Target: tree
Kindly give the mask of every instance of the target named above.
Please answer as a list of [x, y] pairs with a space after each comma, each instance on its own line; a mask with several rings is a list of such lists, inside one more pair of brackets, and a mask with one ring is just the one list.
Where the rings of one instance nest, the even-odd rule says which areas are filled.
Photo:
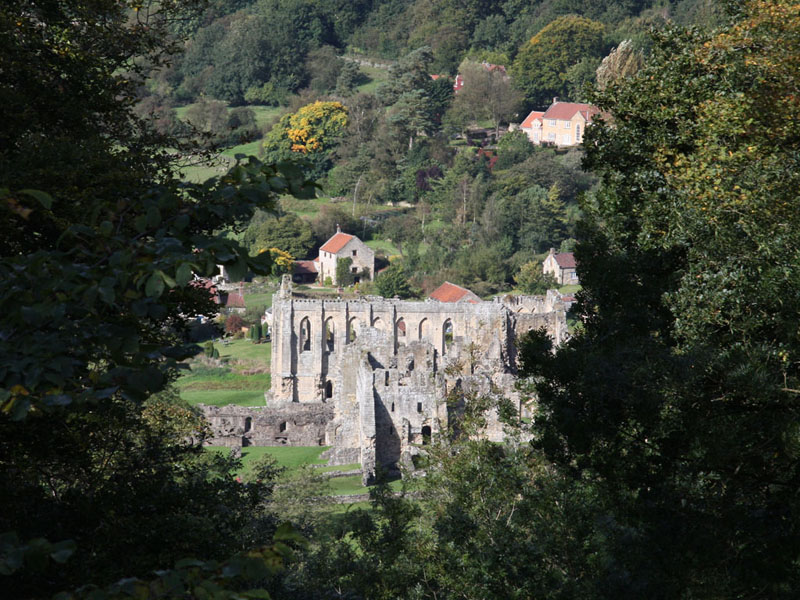
[[230, 314], [225, 321], [225, 332], [229, 334], [233, 334], [240, 333], [245, 323], [241, 316], [237, 314]]
[[336, 264], [336, 285], [342, 287], [352, 285], [354, 281], [354, 276], [351, 269], [352, 263], [352, 258], [348, 257], [343, 258], [338, 258]]
[[318, 101], [300, 108], [296, 113], [285, 115], [264, 137], [263, 148], [267, 160], [276, 161], [303, 159], [313, 166], [312, 173], [317, 176], [323, 176], [331, 167], [331, 153], [347, 125], [347, 108], [339, 102], [326, 102]]
[[800, 21], [794, 2], [771, 0], [738, 4], [735, 21], [716, 33], [674, 30], [659, 36], [649, 63], [632, 78], [609, 87], [596, 101], [614, 116], [614, 124], [594, 128], [587, 145], [588, 165], [602, 174], [602, 185], [575, 248], [583, 290], [578, 296], [583, 332], [552, 356], [540, 337], [523, 349], [523, 373], [539, 375], [539, 444], [557, 464], [594, 485], [608, 509], [600, 532], [609, 555], [606, 596], [671, 597], [791, 597], [798, 586], [797, 562], [800, 552], [798, 432], [800, 416], [797, 405], [800, 348], [797, 336], [800, 230], [796, 209], [798, 124], [782, 117], [796, 111]]
[[310, 79], [309, 86], [316, 91], [322, 93], [331, 91], [338, 86], [337, 82], [340, 74], [343, 70], [346, 63], [336, 54], [335, 48], [326, 45], [308, 53], [306, 66]]
[[498, 135], [501, 122], [506, 122], [515, 115], [519, 107], [521, 96], [511, 85], [509, 77], [502, 71], [498, 69], [489, 69], [485, 65], [466, 60], [459, 65], [459, 73], [464, 79], [464, 85], [455, 96], [453, 103], [453, 109], [457, 111], [464, 111], [475, 122], [486, 119], [490, 119], [495, 127], [495, 135]]
[[375, 285], [377, 293], [386, 298], [390, 298], [397, 297], [403, 299], [416, 297], [417, 295], [409, 283], [407, 274], [402, 264], [396, 263], [392, 263], [383, 271], [379, 273], [375, 281]]
[[357, 85], [365, 78], [357, 63], [350, 61], [345, 61], [338, 75], [335, 86], [335, 93], [344, 96], [349, 96], [353, 94]]
[[554, 96], [565, 97], [568, 91], [566, 76], [569, 69], [584, 59], [598, 58], [603, 55], [605, 28], [602, 24], [583, 17], [568, 15], [556, 19], [545, 27], [521, 48], [511, 68], [511, 74], [515, 84], [524, 94], [526, 103], [532, 107], [543, 107], [548, 105]]
[[536, 260], [523, 264], [519, 271], [514, 277], [517, 286], [523, 293], [530, 294], [546, 294], [549, 289], [557, 289], [559, 286], [555, 278], [551, 273], [545, 274], [543, 272], [542, 264]]
[[497, 143], [497, 150], [498, 158], [494, 168], [500, 170], [507, 168], [524, 161], [532, 155], [535, 148], [524, 131], [518, 129], [502, 136]]
[[[288, 213], [280, 217], [276, 217], [263, 211], [258, 211], [254, 216], [243, 233], [242, 240], [249, 247], [251, 254], [259, 254], [274, 247], [295, 257], [305, 257], [313, 244], [313, 232], [309, 223], [294, 213]], [[271, 256], [270, 252], [265, 252], [265, 256]]]
[[222, 263], [238, 278], [249, 272], [269, 273], [270, 257], [251, 257], [240, 244], [219, 232], [241, 230], [257, 208], [272, 210], [279, 193], [307, 194], [313, 189], [295, 167], [270, 167], [253, 158], [239, 163], [228, 173], [202, 184], [184, 183], [172, 174], [168, 141], [148, 130], [131, 112], [144, 65], [162, 64], [176, 5], [165, 1], [147, 11], [131, 11], [120, 2], [62, 3], [13, 0], [0, 6], [0, 69], [4, 75], [0, 90], [0, 197], [1, 277], [6, 284], [0, 292], [0, 352], [4, 356], [0, 379], [0, 487], [3, 507], [0, 531], [16, 531], [18, 539], [49, 538], [56, 544], [71, 538], [77, 546], [67, 564], [40, 574], [20, 568], [3, 584], [7, 596], [40, 597], [85, 584], [105, 584], [125, 576], [143, 575], [193, 553], [221, 560], [248, 543], [247, 528], [266, 515], [257, 509], [258, 487], [244, 488], [229, 475], [236, 461], [202, 453], [203, 434], [197, 414], [167, 390], [177, 374], [177, 362], [200, 350], [188, 341], [188, 322], [214, 310], [206, 289], [192, 284], [193, 275], [211, 276]]

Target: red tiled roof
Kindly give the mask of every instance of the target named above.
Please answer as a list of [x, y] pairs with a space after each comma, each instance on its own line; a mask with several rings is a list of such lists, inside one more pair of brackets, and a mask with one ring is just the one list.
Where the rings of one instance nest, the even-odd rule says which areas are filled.
[[576, 262], [573, 253], [559, 253], [555, 255], [555, 259], [557, 263], [560, 268], [576, 268]]
[[468, 294], [472, 294], [473, 293], [469, 290], [449, 282], [445, 282], [429, 295], [430, 298], [443, 302], [457, 302], [462, 299]]
[[348, 242], [354, 238], [354, 236], [344, 233], [338, 232], [325, 243], [320, 249], [320, 251], [325, 251], [334, 254], [338, 253]]
[[591, 122], [592, 117], [600, 112], [599, 108], [588, 104], [564, 102], [554, 102], [543, 115], [543, 119], [571, 120], [576, 113], [580, 112], [588, 122]]
[[293, 269], [293, 274], [317, 274], [318, 272], [316, 262], [313, 260], [299, 260], [294, 262]]
[[482, 66], [488, 71], [491, 72], [498, 71], [505, 74], [506, 70], [505, 66], [501, 65], [497, 65], [486, 62], [481, 62]]
[[532, 111], [525, 119], [520, 126], [522, 128], [532, 128], [534, 121], [541, 119], [545, 113], [540, 111]]
[[227, 295], [225, 306], [228, 308], [245, 308], [245, 302], [243, 297], [240, 293], [232, 292]]
[[189, 283], [192, 287], [203, 288], [207, 290], [211, 299], [217, 304], [221, 303], [220, 302], [218, 291], [215, 284], [209, 279], [203, 278], [198, 278]]

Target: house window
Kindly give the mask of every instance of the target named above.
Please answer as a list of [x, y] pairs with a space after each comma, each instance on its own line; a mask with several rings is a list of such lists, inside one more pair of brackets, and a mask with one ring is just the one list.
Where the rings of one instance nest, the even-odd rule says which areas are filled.
[[557, 123], [556, 120], [552, 119], [548, 120], [548, 125], [552, 127], [556, 127]]
[[351, 270], [352, 273], [357, 273], [358, 269], [357, 267], [352, 267]]
[[554, 132], [550, 132], [549, 134], [548, 132], [548, 141], [550, 141], [554, 142], [556, 139], [556, 135]]
[[352, 252], [352, 256], [354, 257], [357, 256], [357, 250], [353, 250]]
[[568, 134], [564, 134], [562, 137], [562, 144], [565, 145], [570, 145], [571, 143], [571, 136]]
[[423, 406], [421, 402], [418, 402], [417, 405], [417, 411], [418, 413], [422, 413], [422, 410]]
[[580, 141], [581, 135], [581, 129], [580, 124], [576, 124], [575, 133], [575, 135], [576, 141]]
[[563, 125], [564, 129], [570, 129], [571, 127], [571, 122], [567, 121], [565, 121]]

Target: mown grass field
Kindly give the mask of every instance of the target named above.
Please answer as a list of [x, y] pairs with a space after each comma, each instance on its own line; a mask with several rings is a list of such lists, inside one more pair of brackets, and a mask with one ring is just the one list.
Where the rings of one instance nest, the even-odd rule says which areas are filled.
[[[217, 406], [232, 404], [244, 406], [264, 406], [264, 393], [270, 386], [271, 381], [269, 372], [262, 372], [269, 368], [271, 357], [271, 343], [254, 344], [248, 339], [232, 340], [228, 345], [218, 342], [214, 346], [219, 351], [223, 366], [210, 366], [199, 360], [192, 360], [189, 370], [183, 373], [176, 383], [182, 398], [192, 405], [200, 403]], [[259, 370], [260, 372], [249, 374], [243, 373], [250, 370]]]
[[[266, 125], [283, 111], [284, 107], [277, 107], [265, 106], [252, 105], [248, 106], [255, 114], [256, 122], [259, 128], [263, 128]], [[174, 109], [178, 119], [185, 121], [187, 113], [194, 104], [188, 104], [190, 105], [181, 106]], [[229, 106], [228, 111], [233, 110]]]
[[[256, 461], [265, 456], [272, 456], [276, 461], [278, 465], [286, 469], [288, 477], [305, 465], [325, 464], [325, 460], [319, 459], [320, 455], [327, 447], [314, 446], [310, 447], [293, 447], [289, 446], [267, 447], [260, 447], [251, 446], [242, 448], [242, 467], [236, 474], [242, 477], [251, 471]], [[369, 492], [369, 488], [361, 485], [361, 475], [342, 476], [329, 479], [331, 495], [344, 495], [365, 494]], [[357, 464], [348, 465], [319, 467], [319, 472], [346, 471], [357, 469], [361, 466]], [[220, 446], [208, 446], [207, 450], [222, 453], [229, 452], [228, 448]], [[390, 487], [395, 490], [401, 490], [402, 484], [399, 480], [390, 483]]]
[[381, 83], [387, 81], [389, 76], [388, 69], [385, 69], [359, 65], [360, 71], [369, 79], [357, 87], [356, 88], [356, 93], [374, 93]]
[[373, 250], [382, 250], [386, 256], [394, 256], [401, 255], [401, 251], [391, 242], [386, 240], [376, 239], [368, 240], [365, 244]]
[[250, 294], [245, 292], [244, 299], [247, 308], [260, 307], [268, 308], [272, 306], [272, 298], [275, 291], [269, 291], [267, 292], [261, 292]]

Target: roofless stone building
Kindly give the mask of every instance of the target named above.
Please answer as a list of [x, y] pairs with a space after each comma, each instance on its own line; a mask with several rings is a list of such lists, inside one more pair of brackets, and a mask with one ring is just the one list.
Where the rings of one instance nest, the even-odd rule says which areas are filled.
[[[332, 464], [361, 463], [365, 482], [372, 481], [377, 464], [391, 469], [406, 461], [447, 425], [453, 405], [443, 400], [454, 392], [465, 399], [471, 394], [499, 394], [519, 402], [513, 383], [517, 368], [516, 339], [531, 329], [545, 328], [557, 344], [566, 336], [566, 312], [556, 292], [543, 296], [513, 296], [478, 302], [403, 301], [371, 297], [352, 301], [293, 298], [290, 278], [286, 275], [273, 301], [271, 385], [264, 408], [209, 407], [205, 409], [220, 443], [231, 445], [331, 445], [326, 455]], [[502, 427], [495, 415], [490, 417], [485, 435], [494, 440], [503, 439]]]

